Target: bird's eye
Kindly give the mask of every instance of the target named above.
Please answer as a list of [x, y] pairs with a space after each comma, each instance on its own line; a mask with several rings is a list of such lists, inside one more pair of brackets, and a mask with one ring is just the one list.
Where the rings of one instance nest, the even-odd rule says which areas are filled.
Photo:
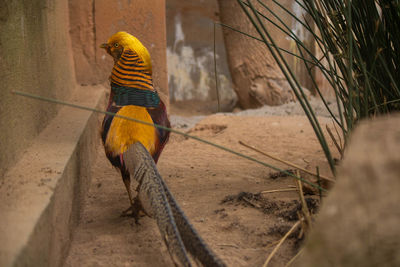
[[120, 45], [117, 43], [115, 43], [114, 46], [117, 47]]

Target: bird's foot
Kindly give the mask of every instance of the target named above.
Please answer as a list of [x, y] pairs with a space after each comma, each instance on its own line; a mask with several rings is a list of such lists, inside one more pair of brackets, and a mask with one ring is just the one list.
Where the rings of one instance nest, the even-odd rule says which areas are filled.
[[[122, 212], [121, 217], [133, 217], [135, 221], [136, 224], [140, 225], [139, 220], [139, 218], [147, 214], [145, 212], [141, 203], [139, 199], [136, 197], [134, 200], [132, 205], [127, 209]], [[144, 215], [141, 214], [145, 213], [144, 214]]]

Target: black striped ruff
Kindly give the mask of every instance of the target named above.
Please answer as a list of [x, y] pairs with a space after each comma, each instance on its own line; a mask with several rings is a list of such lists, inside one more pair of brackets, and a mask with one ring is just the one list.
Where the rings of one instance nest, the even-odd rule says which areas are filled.
[[114, 94], [113, 100], [118, 106], [133, 105], [148, 107], [156, 107], [159, 105], [160, 101], [157, 91], [154, 90], [152, 80], [151, 73], [140, 57], [134, 52], [130, 50], [125, 50], [118, 61], [114, 65], [111, 76], [111, 87]]

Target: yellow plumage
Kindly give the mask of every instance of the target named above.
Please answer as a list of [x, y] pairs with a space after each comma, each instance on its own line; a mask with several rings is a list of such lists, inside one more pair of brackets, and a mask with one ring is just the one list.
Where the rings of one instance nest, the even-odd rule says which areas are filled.
[[128, 117], [146, 122], [150, 125], [139, 123], [114, 116], [105, 115], [102, 126], [102, 139], [107, 157], [114, 166], [120, 169], [122, 178], [128, 194], [131, 206], [122, 214], [125, 214], [131, 210], [137, 221], [137, 211], [138, 206], [132, 197], [130, 186], [130, 170], [132, 170], [131, 162], [126, 162], [125, 154], [132, 145], [139, 142], [146, 148], [153, 158], [156, 163], [169, 137], [169, 132], [157, 129], [152, 125], [156, 123], [170, 128], [170, 123], [168, 119], [164, 103], [160, 100], [156, 90], [154, 90], [152, 76], [152, 68], [150, 54], [140, 41], [133, 36], [125, 32], [118, 32], [109, 38], [108, 42], [100, 45], [114, 59], [114, 66], [110, 78], [110, 84], [111, 88], [110, 97], [108, 102], [107, 111], [113, 112], [124, 117]]
[[[114, 117], [107, 135], [106, 142], [105, 141], [106, 150], [111, 152], [114, 156], [125, 153], [129, 146], [137, 142], [141, 142], [150, 153], [152, 155], [155, 150], [155, 145], [157, 139], [155, 129], [154, 127], [131, 121], [116, 117]], [[117, 113], [118, 115], [130, 117], [134, 116], [135, 119], [141, 120], [146, 122], [153, 123], [153, 121], [146, 109], [146, 108], [138, 106], [129, 105], [121, 108]]]
[[119, 43], [124, 49], [128, 49], [132, 51], [135, 51], [145, 64], [150, 72], [151, 75], [152, 71], [152, 67], [150, 54], [146, 48], [138, 39], [126, 32], [121, 31], [116, 33], [109, 38], [108, 43], [112, 43], [119, 42]]

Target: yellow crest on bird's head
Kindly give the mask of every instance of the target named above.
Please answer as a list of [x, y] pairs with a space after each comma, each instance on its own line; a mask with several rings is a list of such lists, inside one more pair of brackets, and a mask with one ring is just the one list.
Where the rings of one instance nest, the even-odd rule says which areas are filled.
[[141, 58], [145, 65], [149, 68], [150, 72], [152, 72], [152, 68], [151, 59], [150, 55], [147, 49], [137, 38], [130, 34], [126, 32], [122, 31], [120, 31], [111, 36], [108, 40], [108, 44], [114, 43], [118, 43], [126, 49], [128, 49], [137, 53], [137, 55]]

